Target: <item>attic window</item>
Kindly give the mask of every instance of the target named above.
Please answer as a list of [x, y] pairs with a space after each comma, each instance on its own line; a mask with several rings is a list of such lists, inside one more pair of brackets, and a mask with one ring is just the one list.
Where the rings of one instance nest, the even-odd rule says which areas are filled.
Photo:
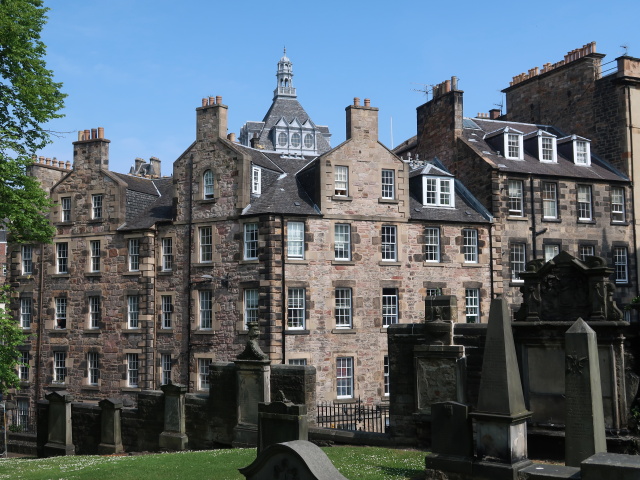
[[291, 144], [294, 148], [298, 148], [300, 146], [301, 142], [301, 137], [300, 133], [296, 133], [298, 132], [294, 133], [293, 133], [291, 137]]
[[454, 207], [453, 183], [453, 179], [449, 178], [428, 177], [424, 176], [423, 179], [423, 205], [427, 206], [450, 207]]
[[253, 167], [252, 168], [252, 182], [251, 193], [253, 194], [260, 195], [261, 193], [261, 168], [255, 166]]
[[585, 140], [580, 140], [576, 139], [574, 142], [574, 161], [576, 165], [581, 165], [590, 166], [590, 147], [589, 143]]
[[544, 162], [548, 162], [557, 163], [556, 144], [556, 139], [552, 137], [539, 136], [539, 142], [540, 161]]
[[522, 134], [506, 132], [504, 136], [505, 144], [505, 158], [509, 159], [518, 160], [523, 160], [523, 138]]
[[284, 132], [280, 132], [278, 135], [278, 145], [281, 146], [286, 146], [287, 144], [288, 138], [286, 133]]

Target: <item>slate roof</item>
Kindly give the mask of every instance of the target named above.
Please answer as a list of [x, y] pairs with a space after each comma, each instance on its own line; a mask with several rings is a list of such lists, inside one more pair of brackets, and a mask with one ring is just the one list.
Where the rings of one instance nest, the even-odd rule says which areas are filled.
[[608, 163], [592, 153], [590, 166], [576, 165], [572, 160], [561, 155], [558, 150], [557, 163], [543, 162], [528, 152], [525, 145], [524, 160], [510, 160], [501, 155], [484, 140], [485, 135], [507, 127], [522, 132], [525, 136], [540, 129], [555, 135], [559, 139], [567, 135], [552, 126], [473, 118], [465, 118], [461, 140], [492, 166], [502, 171], [523, 174], [531, 174], [535, 175], [609, 181], [628, 181], [628, 178]]
[[169, 221], [173, 219], [173, 178], [150, 179], [117, 173], [113, 173], [127, 184], [126, 197], [126, 221], [117, 230], [133, 230], [151, 228], [156, 222]]

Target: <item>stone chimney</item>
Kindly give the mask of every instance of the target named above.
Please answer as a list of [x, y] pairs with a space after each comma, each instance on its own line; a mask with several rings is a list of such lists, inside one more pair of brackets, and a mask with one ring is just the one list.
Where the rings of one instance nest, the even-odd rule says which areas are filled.
[[236, 134], [232, 132], [227, 135], [227, 139], [231, 142], [236, 143]]
[[159, 158], [155, 157], [151, 157], [149, 161], [151, 168], [150, 176], [153, 178], [157, 178], [161, 177], [161, 161]]
[[145, 160], [139, 157], [136, 157], [134, 163], [134, 174], [139, 174], [140, 172], [141, 166], [145, 164]]
[[499, 118], [501, 114], [501, 110], [496, 108], [492, 109], [490, 109], [489, 112], [490, 119], [491, 119], [495, 120]]
[[365, 98], [364, 102], [364, 106], [360, 106], [360, 98], [354, 97], [354, 104], [346, 107], [346, 139], [354, 138], [361, 140], [369, 140], [374, 142], [378, 142], [378, 108], [370, 107], [370, 99]]
[[222, 96], [202, 98], [202, 106], [196, 109], [197, 115], [197, 126], [196, 141], [207, 139], [215, 140], [219, 138], [227, 138], [227, 129], [228, 107], [222, 104]]
[[78, 170], [87, 169], [94, 169], [109, 170], [109, 148], [110, 140], [104, 139], [104, 130], [101, 126], [100, 128], [88, 129], [78, 132], [78, 140], [73, 142], [74, 148], [74, 169]]

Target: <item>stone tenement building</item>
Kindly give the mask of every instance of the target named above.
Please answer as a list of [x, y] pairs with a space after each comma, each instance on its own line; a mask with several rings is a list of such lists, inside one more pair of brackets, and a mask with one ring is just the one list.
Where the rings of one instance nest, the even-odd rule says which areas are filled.
[[619, 304], [626, 304], [637, 294], [636, 251], [633, 228], [634, 211], [630, 179], [612, 164], [595, 154], [589, 139], [550, 125], [518, 122], [501, 119], [497, 110], [471, 119], [463, 116], [463, 94], [454, 78], [434, 87], [433, 99], [417, 109], [418, 134], [393, 150], [400, 156], [418, 155], [423, 158], [437, 157], [480, 201], [495, 216], [491, 239], [494, 248], [502, 254], [492, 259], [493, 287], [494, 293], [503, 293], [514, 310], [521, 304], [520, 287], [524, 284], [519, 275], [534, 258], [552, 259], [562, 249], [579, 258], [595, 255], [604, 257], [615, 270], [616, 298]]
[[24, 383], [17, 397], [23, 404], [40, 399], [51, 390], [64, 388], [83, 400], [122, 396], [135, 402], [136, 393], [168, 382], [185, 383], [192, 392], [207, 390], [209, 362], [233, 360], [246, 344], [248, 322], [259, 321], [262, 347], [273, 363], [312, 364], [318, 371], [317, 395], [319, 400], [382, 399], [388, 394], [386, 326], [424, 320], [426, 300], [440, 293], [458, 297], [457, 322], [485, 322], [492, 291], [490, 259], [497, 255], [490, 243], [491, 214], [439, 163], [402, 161], [378, 141], [378, 110], [356, 99], [346, 110], [347, 141], [318, 157], [248, 147], [231, 141], [227, 133], [227, 108], [220, 97], [210, 97], [196, 109], [196, 140], [173, 164], [172, 177], [160, 177], [160, 161], [137, 162], [132, 175], [109, 171], [109, 143], [101, 129], [83, 131], [74, 145], [74, 166], [49, 188], [54, 205], [50, 215], [57, 232], [52, 245], [14, 245], [11, 252], [11, 281], [16, 287], [12, 307], [24, 330], [33, 334], [21, 352], [29, 367], [19, 369]]

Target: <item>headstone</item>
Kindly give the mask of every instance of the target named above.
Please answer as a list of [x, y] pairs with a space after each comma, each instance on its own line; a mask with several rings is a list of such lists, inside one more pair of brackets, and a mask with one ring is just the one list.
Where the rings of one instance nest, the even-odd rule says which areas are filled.
[[469, 416], [469, 406], [455, 402], [441, 402], [432, 404], [431, 441], [432, 454], [425, 457], [425, 466], [428, 471], [441, 471], [471, 474], [472, 470], [473, 450], [473, 439], [471, 418]]
[[110, 398], [98, 402], [101, 409], [101, 441], [97, 448], [100, 455], [105, 455], [123, 452], [123, 448], [121, 434], [121, 413], [123, 405], [122, 400]]
[[597, 453], [606, 452], [606, 444], [600, 374], [596, 336], [595, 332], [580, 317], [565, 334], [565, 348], [566, 352], [565, 373], [565, 407], [566, 411], [565, 442], [565, 465], [579, 467], [582, 461]]
[[636, 480], [640, 479], [640, 458], [636, 455], [628, 455], [608, 453], [598, 453], [588, 458], [581, 463], [580, 467], [582, 480], [600, 480], [605, 479], [628, 480]]
[[174, 450], [186, 450], [188, 445], [188, 438], [186, 434], [185, 417], [185, 402], [186, 386], [178, 384], [167, 384], [160, 387], [164, 394], [164, 431], [160, 434], [159, 441], [159, 445], [161, 449]]
[[258, 443], [257, 448], [258, 454], [266, 448], [274, 444], [297, 440], [308, 440], [308, 432], [307, 409], [306, 405], [296, 405], [287, 400], [281, 390], [275, 396], [275, 401], [268, 403], [262, 402], [258, 404]]
[[312, 480], [347, 480], [335, 467], [323, 451], [313, 443], [303, 440], [274, 444], [261, 452], [252, 464], [239, 470], [247, 480], [268, 480], [279, 479]]
[[47, 457], [65, 455], [75, 455], [75, 447], [72, 438], [71, 403], [74, 397], [66, 390], [50, 392], [45, 397], [49, 402], [47, 443], [44, 448], [44, 455]]
[[415, 345], [414, 350], [414, 355], [416, 378], [416, 401], [418, 413], [430, 415], [432, 404], [445, 401], [466, 402], [466, 359], [464, 346], [444, 345]]

